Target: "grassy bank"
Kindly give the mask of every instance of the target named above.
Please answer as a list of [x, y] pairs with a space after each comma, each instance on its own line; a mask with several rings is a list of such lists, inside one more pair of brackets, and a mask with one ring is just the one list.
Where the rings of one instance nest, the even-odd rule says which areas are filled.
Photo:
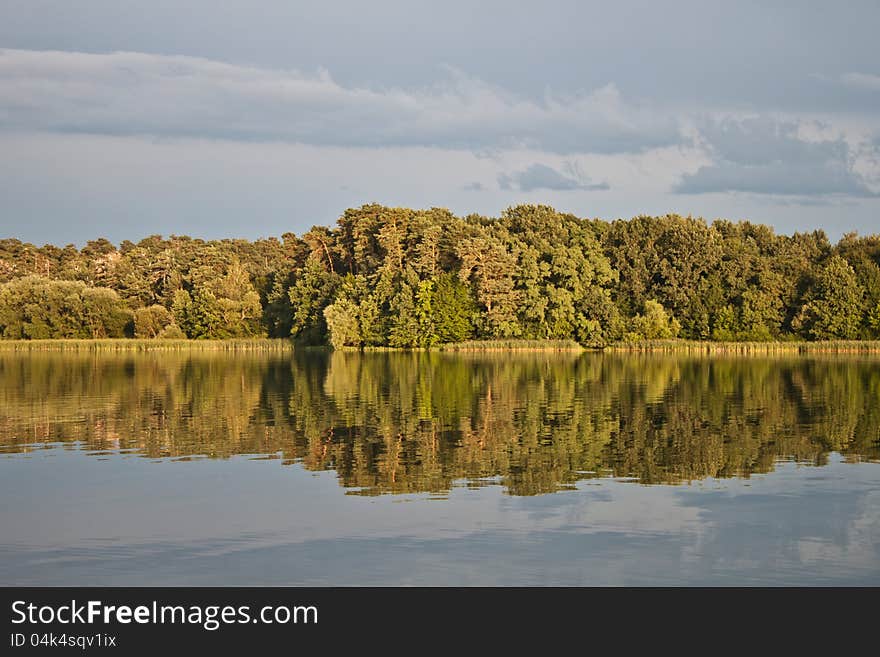
[[144, 339], [93, 339], [23, 340], [0, 340], [0, 351], [99, 351], [103, 352], [124, 351], [287, 351], [293, 349], [293, 344], [290, 340], [276, 339], [181, 340], [145, 340]]
[[863, 353], [880, 354], [880, 341], [851, 341], [847, 340], [810, 342], [802, 341], [758, 342], [720, 342], [677, 340], [656, 340], [631, 343], [619, 343], [606, 347], [606, 351], [627, 352], [645, 352], [736, 355], [797, 354], [854, 354]]

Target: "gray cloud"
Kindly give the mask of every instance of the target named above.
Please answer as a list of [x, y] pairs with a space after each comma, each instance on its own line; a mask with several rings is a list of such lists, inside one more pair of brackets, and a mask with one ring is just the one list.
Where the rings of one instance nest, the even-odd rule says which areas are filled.
[[808, 162], [803, 164], [777, 163], [768, 165], [746, 166], [726, 162], [701, 168], [694, 174], [685, 176], [682, 182], [676, 189], [677, 193], [692, 194], [715, 192], [745, 192], [763, 194], [818, 196], [836, 194], [848, 196], [873, 197], [878, 195], [866, 187], [851, 170], [839, 167], [836, 163], [816, 163]]
[[768, 195], [815, 196], [837, 195], [859, 197], [874, 197], [879, 195], [868, 187], [864, 178], [855, 169], [856, 154], [844, 139], [805, 139], [799, 134], [801, 125], [793, 121], [780, 121], [765, 117], [742, 120], [729, 119], [707, 125], [700, 131], [714, 159], [713, 164], [701, 167], [693, 174], [685, 175], [674, 191], [683, 194], [696, 194], [714, 192], [743, 192]]
[[876, 91], [880, 91], [880, 75], [869, 74], [857, 72], [850, 72], [841, 76], [841, 80], [845, 85], [856, 88]]
[[324, 71], [310, 76], [296, 71], [238, 66], [201, 58], [124, 52], [97, 54], [51, 51], [0, 50], [0, 116], [8, 129], [118, 135], [151, 135], [163, 137], [203, 137], [242, 140], [288, 141], [316, 145], [371, 147], [406, 146], [436, 146], [465, 149], [522, 147], [554, 152], [637, 152], [682, 141], [678, 121], [670, 115], [626, 101], [612, 84], [588, 93], [558, 97], [548, 94], [541, 100], [528, 99], [449, 69], [446, 81], [415, 89], [343, 86]]
[[537, 190], [569, 191], [574, 190], [582, 190], [593, 191], [611, 189], [607, 183], [593, 183], [570, 165], [566, 166], [570, 175], [566, 175], [548, 166], [536, 162], [523, 171], [507, 174], [499, 174], [498, 181], [500, 188], [504, 190], [518, 189], [525, 192]]
[[[643, 0], [547, 0], [541, 3], [516, 3], [515, 9], [505, 0], [468, 1], [395, 0], [312, 2], [305, 0], [260, 0], [258, 11], [253, 0], [223, 0], [221, 12], [215, 0], [187, 0], [185, 12], [176, 0], [1, 0], [0, 43], [11, 48], [104, 52], [127, 50], [154, 53], [176, 53], [271, 68], [299, 67], [305, 71], [324, 66], [347, 85], [414, 88], [435, 75], [439, 64], [448, 63], [519, 94], [540, 98], [547, 87], [561, 93], [600, 88], [611, 80], [630, 95], [690, 106], [746, 106], [761, 110], [825, 111], [862, 109], [876, 113], [878, 101], [838, 83], [839, 76], [850, 71], [879, 74], [876, 63], [880, 58], [876, 27], [880, 22], [880, 4], [875, 0], [849, 0], [846, 11], [829, 11], [827, 1], [809, 0], [793, 3], [726, 2], [722, 0], [676, 0], [660, 3]], [[814, 75], [827, 76], [828, 83], [818, 90]]]

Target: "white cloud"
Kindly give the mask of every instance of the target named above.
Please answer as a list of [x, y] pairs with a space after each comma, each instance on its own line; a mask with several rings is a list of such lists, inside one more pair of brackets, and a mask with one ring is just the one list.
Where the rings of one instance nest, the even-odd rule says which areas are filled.
[[443, 81], [422, 87], [382, 87], [340, 83], [324, 70], [309, 75], [297, 71], [232, 65], [208, 59], [135, 53], [94, 54], [0, 49], [0, 196], [5, 200], [0, 233], [37, 240], [72, 241], [104, 234], [118, 240], [155, 232], [192, 232], [206, 236], [274, 234], [332, 222], [344, 208], [371, 201], [416, 207], [445, 206], [458, 213], [494, 214], [515, 202], [549, 203], [576, 214], [610, 218], [676, 212], [766, 221], [788, 230], [827, 224], [875, 232], [880, 173], [880, 125], [875, 117], [856, 114], [743, 114], [735, 108], [635, 102], [611, 83], [586, 93], [529, 98], [449, 69]]
[[599, 153], [638, 152], [680, 142], [682, 130], [673, 116], [627, 101], [615, 86], [607, 85], [588, 93], [559, 97], [548, 94], [541, 100], [526, 99], [451, 69], [447, 80], [425, 87], [375, 89], [340, 85], [324, 70], [310, 76], [297, 71], [244, 67], [201, 58], [125, 52], [106, 54], [0, 49], [0, 116], [8, 129], [120, 135], [145, 135], [279, 141], [338, 146], [422, 146], [470, 149], [525, 147], [560, 153]]

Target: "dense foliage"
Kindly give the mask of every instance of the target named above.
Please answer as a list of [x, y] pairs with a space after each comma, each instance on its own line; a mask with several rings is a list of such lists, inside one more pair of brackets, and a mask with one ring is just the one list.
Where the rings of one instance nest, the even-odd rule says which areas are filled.
[[445, 209], [415, 210], [369, 205], [345, 211], [335, 228], [315, 227], [300, 237], [287, 232], [279, 239], [206, 241], [183, 236], [156, 236], [115, 246], [103, 238], [88, 242], [84, 248], [28, 245], [15, 239], [0, 240], [0, 335], [5, 338], [104, 337], [173, 338], [292, 337], [301, 343], [356, 347], [371, 346], [414, 347], [476, 339], [572, 339], [589, 346], [617, 341], [677, 337], [701, 340], [880, 339], [880, 235], [861, 237], [849, 233], [834, 246], [822, 231], [779, 236], [765, 225], [665, 216], [607, 222], [583, 219], [544, 206], [516, 205], [495, 218], [477, 216], [457, 217]]

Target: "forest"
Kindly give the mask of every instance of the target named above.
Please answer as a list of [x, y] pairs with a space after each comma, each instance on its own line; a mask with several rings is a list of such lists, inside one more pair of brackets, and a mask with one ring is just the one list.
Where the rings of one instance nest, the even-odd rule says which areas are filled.
[[0, 239], [0, 336], [5, 339], [114, 338], [164, 339], [291, 338], [298, 344], [358, 348], [381, 347], [416, 348], [473, 340], [573, 340], [590, 347], [663, 338], [722, 341], [880, 340], [880, 235], [845, 234], [835, 245], [822, 230], [779, 236], [767, 225], [666, 215], [609, 221], [577, 217], [542, 205], [515, 205], [494, 218], [474, 214], [460, 217], [445, 209], [412, 210], [372, 204], [344, 211], [334, 228], [316, 226], [300, 236], [285, 232], [280, 238], [203, 240], [185, 236], [153, 236], [116, 245], [102, 238], [77, 246], [32, 245], [13, 238]]

